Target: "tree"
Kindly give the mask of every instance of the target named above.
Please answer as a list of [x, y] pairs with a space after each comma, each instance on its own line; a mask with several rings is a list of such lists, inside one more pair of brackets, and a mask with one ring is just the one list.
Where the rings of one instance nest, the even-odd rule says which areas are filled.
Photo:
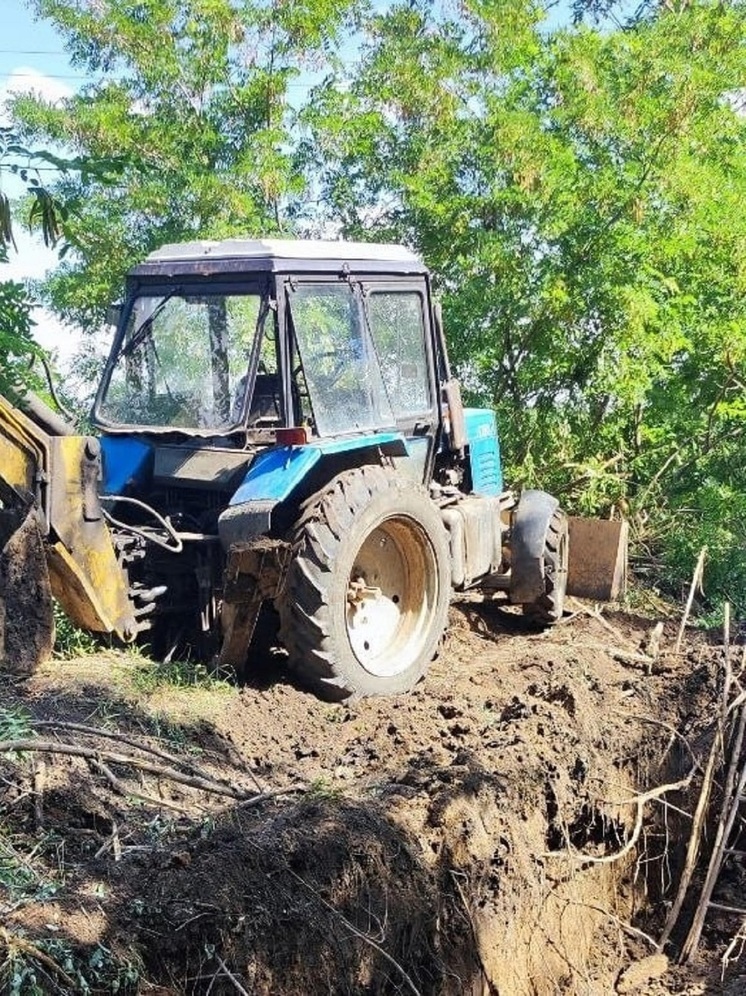
[[[14, 116], [26, 139], [67, 144], [79, 153], [123, 157], [124, 169], [115, 187], [81, 176], [56, 187], [79, 212], [64, 228], [75, 250], [47, 287], [50, 299], [62, 315], [95, 326], [129, 262], [166, 240], [334, 227], [349, 236], [405, 241], [425, 255], [442, 295], [454, 359], [471, 398], [497, 408], [512, 481], [557, 489], [568, 507], [601, 512], [624, 502], [635, 512], [640, 537], [663, 562], [670, 580], [688, 573], [694, 547], [707, 537], [723, 566], [719, 586], [745, 609], [746, 451], [743, 446], [746, 371], [745, 218], [740, 208], [746, 195], [745, 122], [731, 98], [746, 76], [746, 8], [742, 0], [645, 3], [618, 29], [626, 7], [611, 0], [578, 0], [575, 24], [551, 28], [536, 0], [465, 0], [457, 7], [432, 0], [379, 5], [359, 23], [359, 59], [346, 66], [338, 53], [362, 9], [356, 0], [265, 4], [254, 0], [32, 0], [35, 10], [58, 26], [76, 63], [99, 75], [99, 81], [58, 108], [28, 97], [15, 100]], [[310, 67], [320, 81], [305, 103], [291, 96]]]
[[454, 357], [472, 397], [498, 409], [512, 480], [551, 486], [572, 506], [600, 511], [615, 502], [631, 502], [657, 551], [667, 550], [669, 577], [685, 573], [694, 545], [709, 537], [724, 568], [718, 583], [745, 610], [746, 559], [742, 542], [746, 500], [743, 436], [746, 333], [743, 260], [746, 220], [739, 207], [746, 195], [745, 123], [728, 96], [744, 79], [744, 4], [701, 2], [644, 12], [627, 31], [583, 26], [547, 31], [541, 9], [528, 0], [466, 1], [457, 19], [426, 0], [396, 6], [372, 21], [362, 63], [345, 89], [331, 79], [308, 114], [324, 198], [349, 234], [383, 233], [416, 244], [430, 264], [442, 290]]
[[[65, 211], [41, 182], [36, 166], [42, 161], [48, 162], [53, 158], [45, 153], [30, 151], [18, 141], [17, 135], [9, 127], [0, 127], [0, 266], [8, 261], [8, 251], [15, 247], [13, 209], [7, 194], [2, 189], [2, 174], [17, 175], [26, 186], [25, 220], [30, 229], [38, 226], [47, 245], [52, 245], [60, 235], [60, 225]], [[29, 363], [40, 351], [32, 337], [33, 321], [31, 315], [34, 303], [26, 287], [21, 283], [11, 280], [0, 280], [0, 393], [5, 394], [21, 390], [33, 381]]]
[[28, 140], [53, 142], [94, 159], [118, 156], [124, 165], [116, 185], [106, 184], [91, 176], [68, 179], [54, 189], [75, 209], [64, 230], [73, 250], [47, 286], [48, 298], [61, 316], [93, 329], [99, 325], [107, 304], [117, 295], [125, 269], [155, 247], [169, 241], [289, 231], [289, 205], [303, 187], [304, 177], [294, 154], [291, 130], [296, 113], [295, 97], [302, 93], [302, 72], [316, 72], [333, 61], [342, 34], [353, 22], [358, 0], [301, 0], [291, 3], [250, 0], [139, 0], [125, 5], [117, 0], [30, 0], [37, 14], [50, 20], [61, 33], [74, 64], [97, 76], [97, 81], [56, 107], [30, 95], [16, 98], [11, 107], [15, 122]]

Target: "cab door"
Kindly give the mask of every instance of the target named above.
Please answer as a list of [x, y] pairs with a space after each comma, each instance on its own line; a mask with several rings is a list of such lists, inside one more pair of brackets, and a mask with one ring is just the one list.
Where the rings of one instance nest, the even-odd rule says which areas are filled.
[[429, 326], [426, 290], [421, 283], [398, 280], [394, 282], [366, 281], [363, 285], [363, 300], [367, 324], [377, 355], [384, 385], [397, 428], [407, 439], [410, 460], [402, 461], [401, 470], [421, 481], [429, 480], [434, 454], [434, 443], [438, 426], [437, 400], [431, 334]]

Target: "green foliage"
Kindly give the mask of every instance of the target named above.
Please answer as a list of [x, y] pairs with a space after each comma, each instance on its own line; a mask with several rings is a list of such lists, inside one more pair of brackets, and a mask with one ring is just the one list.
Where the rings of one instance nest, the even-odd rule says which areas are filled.
[[5, 394], [13, 390], [18, 390], [27, 379], [29, 371], [29, 358], [39, 350], [31, 336], [34, 323], [31, 317], [33, 302], [25, 286], [15, 281], [8, 280], [4, 281], [0, 280], [0, 393]]
[[[47, 152], [30, 150], [20, 143], [14, 129], [0, 125], [0, 177], [3, 172], [18, 177], [26, 186], [28, 196], [26, 204], [26, 221], [30, 229], [40, 229], [46, 245], [55, 245], [61, 234], [61, 225], [67, 214], [67, 208], [54, 197], [42, 183], [37, 167], [42, 163], [53, 164], [63, 172], [70, 164]], [[16, 246], [13, 231], [12, 206], [7, 195], [0, 188], [0, 248], [4, 254], [8, 246]]]
[[[9, 902], [18, 903], [25, 901], [42, 902], [51, 898], [57, 893], [58, 884], [50, 879], [45, 869], [37, 867], [37, 862], [31, 862], [20, 841], [16, 840], [0, 826], [0, 884]], [[35, 855], [43, 850], [44, 842], [40, 842]]]
[[76, 992], [86, 996], [101, 992], [125, 995], [138, 992], [141, 975], [141, 967], [130, 961], [120, 962], [111, 950], [100, 944], [96, 945], [92, 951], [81, 954], [63, 937], [51, 937], [32, 942], [20, 934], [8, 935], [5, 939], [7, 954], [0, 968], [0, 979], [8, 996], [43, 996], [51, 992]]
[[67, 660], [95, 653], [101, 649], [101, 645], [95, 636], [72, 623], [55, 600], [54, 606], [55, 628], [54, 655], [60, 658]]
[[73, 63], [97, 77], [97, 81], [60, 104], [52, 105], [35, 96], [18, 96], [12, 103], [15, 124], [29, 141], [62, 144], [88, 160], [118, 158], [122, 168], [114, 185], [90, 173], [66, 179], [53, 189], [71, 208], [64, 232], [73, 249], [46, 288], [47, 296], [62, 316], [92, 329], [100, 325], [107, 304], [118, 296], [126, 267], [163, 242], [241, 234], [245, 236], [289, 230], [288, 209], [306, 184], [291, 135], [297, 113], [294, 99], [304, 73], [318, 74], [335, 59], [343, 32], [354, 24], [359, 0], [319, 0], [267, 5], [257, 0], [149, 0], [129, 4], [108, 0], [93, 5], [76, 0], [32, 0], [33, 11], [49, 20], [62, 35]]
[[737, 489], [712, 479], [701, 481], [696, 489], [682, 497], [690, 500], [680, 504], [669, 503], [656, 525], [660, 533], [658, 541], [665, 554], [660, 581], [671, 591], [683, 594], [701, 548], [707, 547], [704, 588], [700, 598], [701, 604], [717, 614], [721, 612], [723, 599], [730, 602], [734, 612], [742, 618], [746, 618], [746, 549], [743, 538], [746, 533], [746, 495], [742, 487]]
[[31, 723], [31, 716], [26, 710], [18, 707], [0, 709], [0, 740], [24, 739], [33, 736], [34, 732]]
[[745, 585], [744, 561], [730, 546], [742, 530], [741, 510], [746, 468], [741, 440], [746, 424], [746, 302], [743, 261], [746, 244], [746, 118], [736, 113], [728, 94], [742, 85], [746, 64], [744, 4], [697, 2], [674, 10], [650, 8], [624, 31], [577, 26], [549, 30], [531, 0], [508, 0], [495, 6], [467, 0], [457, 18], [434, 2], [394, 5], [370, 23], [361, 65], [344, 88], [330, 80], [306, 115], [325, 201], [348, 235], [405, 240], [422, 251], [441, 290], [453, 359], [471, 399], [497, 409], [511, 482], [556, 490], [570, 509], [602, 513], [619, 504], [637, 513], [637, 533], [665, 562], [663, 571], [671, 583], [691, 573], [690, 554], [711, 529], [723, 568], [711, 567], [713, 596]]
[[[0, 740], [8, 740], [27, 739], [36, 735], [32, 727], [30, 715], [23, 709], [19, 707], [12, 707], [0, 710]], [[4, 756], [15, 761], [26, 756], [26, 752], [12, 751]]]
[[[37, 167], [40, 162], [54, 162], [60, 170], [67, 167], [51, 153], [31, 151], [19, 142], [16, 131], [6, 126], [0, 126], [0, 266], [8, 261], [8, 250], [15, 247], [13, 206], [2, 188], [3, 174], [16, 176], [26, 185], [27, 197], [19, 213], [30, 229], [41, 231], [45, 244], [51, 246], [57, 242], [61, 234], [61, 226], [67, 215], [66, 208], [41, 182]], [[0, 280], [0, 394], [14, 394], [39, 383], [31, 371], [31, 362], [41, 351], [32, 338], [33, 321], [31, 317], [34, 302], [28, 290], [23, 284], [9, 280]]]

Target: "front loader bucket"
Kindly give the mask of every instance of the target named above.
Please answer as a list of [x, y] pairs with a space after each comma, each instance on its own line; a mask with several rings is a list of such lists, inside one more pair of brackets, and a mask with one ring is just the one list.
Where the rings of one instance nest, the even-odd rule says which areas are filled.
[[51, 655], [54, 639], [54, 620], [52, 596], [44, 544], [40, 530], [36, 510], [32, 509], [25, 515], [12, 510], [0, 510], [0, 668], [18, 675], [28, 675]]
[[627, 566], [628, 524], [622, 521], [569, 517], [569, 562], [567, 594], [601, 601], [614, 600], [623, 595], [626, 588]]

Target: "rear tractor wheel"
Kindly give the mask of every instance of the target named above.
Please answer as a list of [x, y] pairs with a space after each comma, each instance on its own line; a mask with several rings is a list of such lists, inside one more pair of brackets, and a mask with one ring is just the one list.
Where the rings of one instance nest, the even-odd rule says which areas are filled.
[[327, 699], [402, 693], [412, 688], [428, 667], [446, 624], [450, 595], [450, 563], [446, 532], [439, 512], [422, 488], [402, 481], [378, 466], [345, 471], [307, 503], [294, 530], [294, 556], [278, 606], [281, 622], [280, 634], [294, 669], [304, 682]]
[[524, 615], [539, 626], [545, 627], [554, 624], [562, 618], [566, 596], [568, 575], [569, 555], [568, 524], [566, 516], [561, 510], [556, 509], [548, 526], [544, 549], [544, 575], [545, 591], [535, 602], [522, 605]]

